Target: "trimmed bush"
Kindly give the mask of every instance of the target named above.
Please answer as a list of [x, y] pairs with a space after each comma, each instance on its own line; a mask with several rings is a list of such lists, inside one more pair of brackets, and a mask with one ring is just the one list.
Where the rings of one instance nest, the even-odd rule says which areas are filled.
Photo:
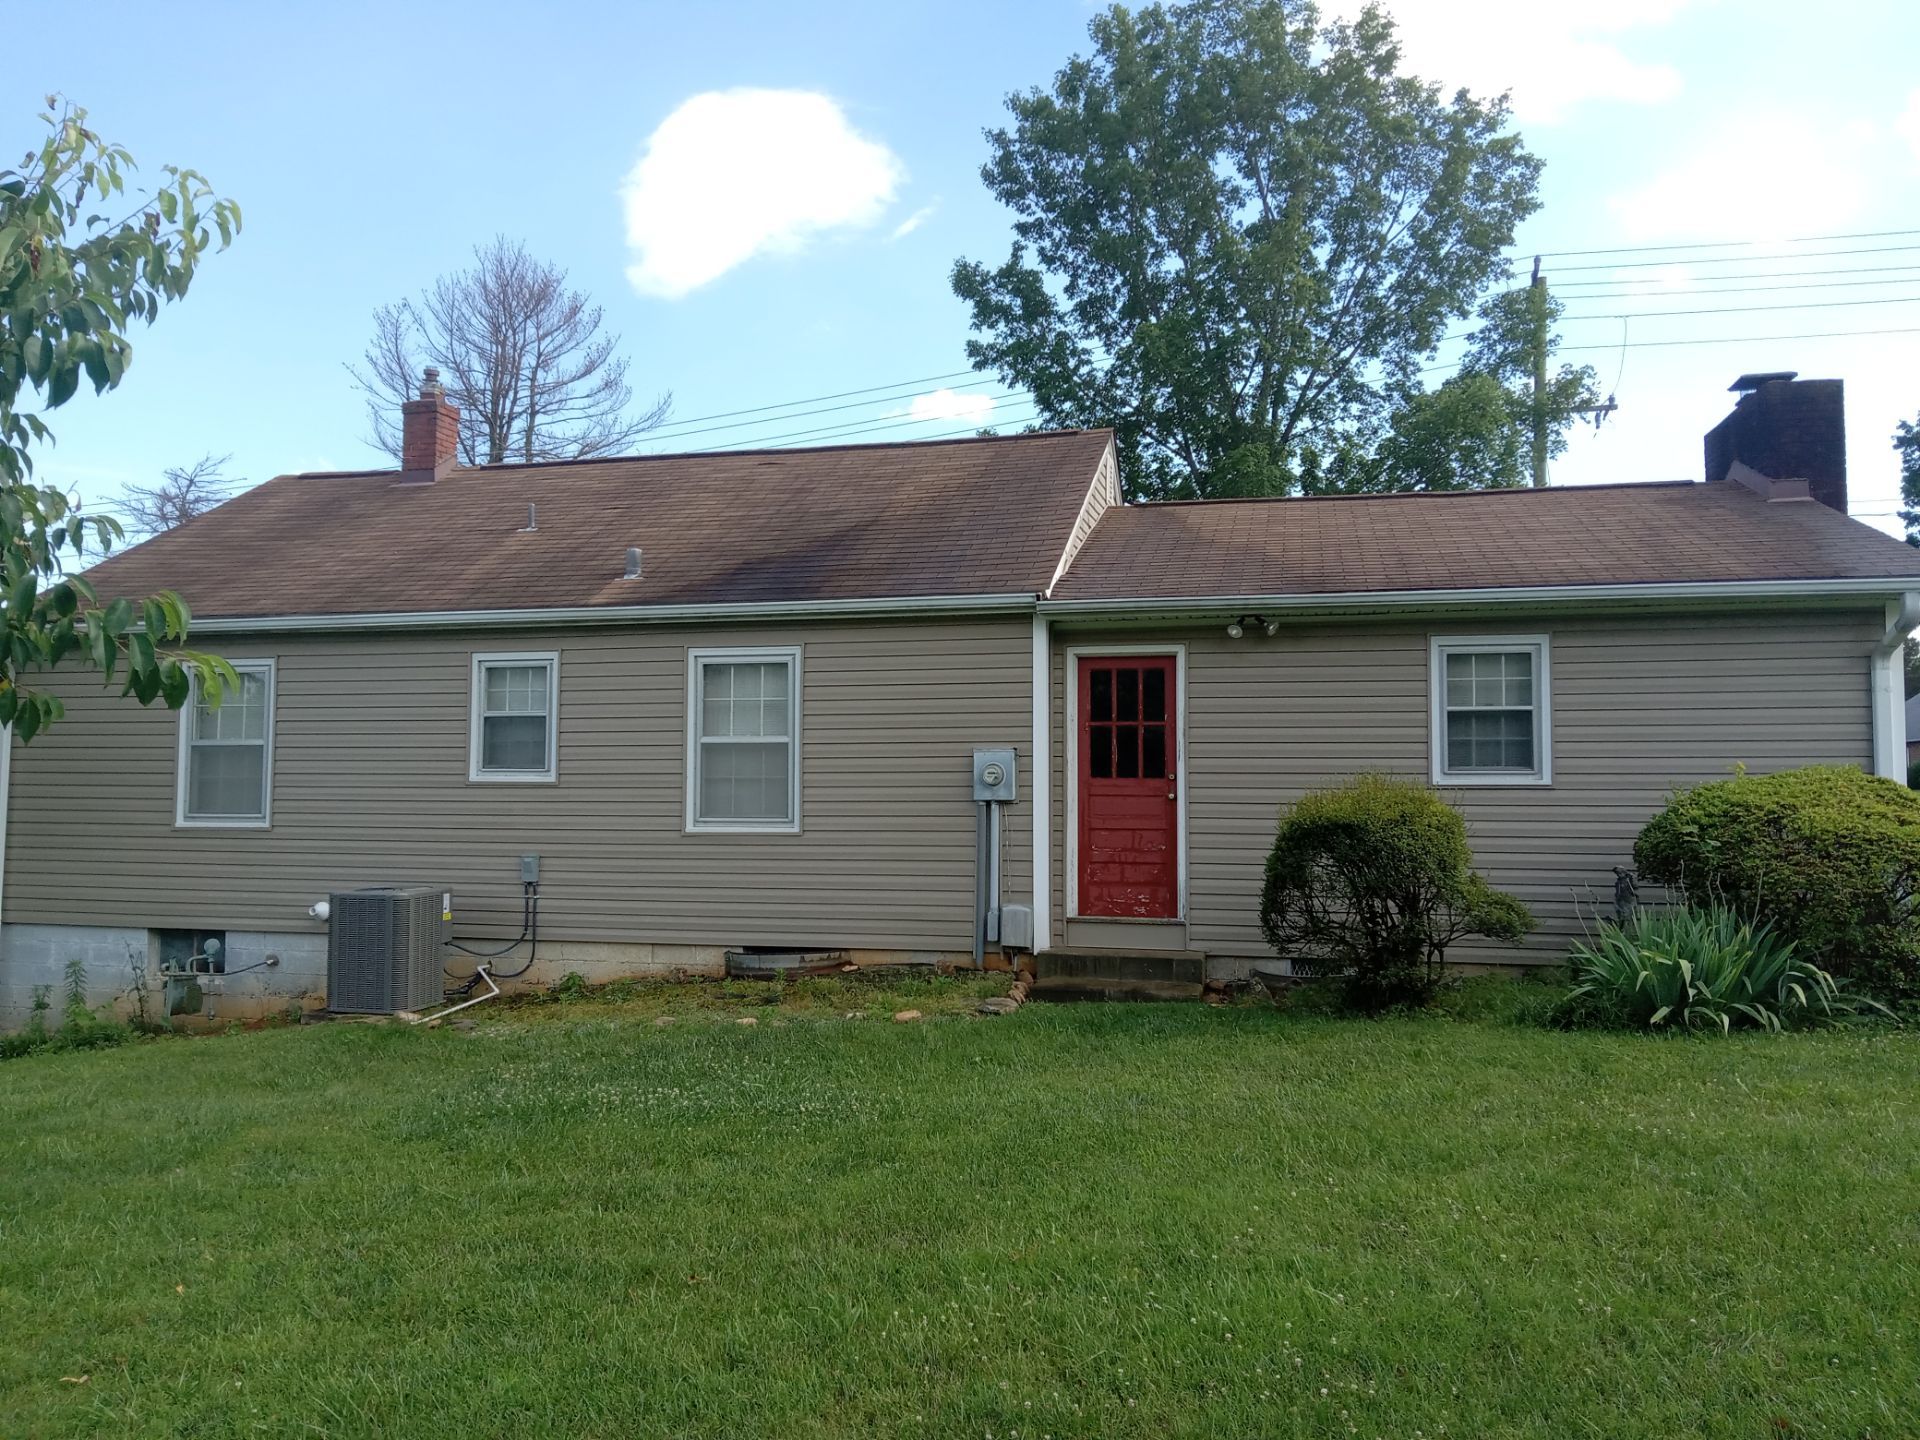
[[1283, 812], [1266, 868], [1261, 911], [1262, 930], [1269, 944], [1303, 975], [1341, 977], [1347, 1004], [1369, 1011], [1430, 1000], [1442, 976], [1446, 949], [1469, 934], [1515, 942], [1532, 928], [1532, 918], [1518, 899], [1492, 889], [1472, 870], [1464, 819], [1435, 792], [1421, 783], [1368, 774], [1329, 791], [1310, 794]]
[[1809, 767], [1762, 776], [1741, 776], [1682, 791], [1640, 832], [1633, 854], [1641, 877], [1670, 888], [1695, 906], [1722, 905], [1765, 922], [1804, 957], [1888, 1000], [1920, 1000], [1920, 796], [1889, 779], [1872, 777], [1853, 767]]
[[1843, 982], [1798, 955], [1793, 943], [1723, 907], [1640, 910], [1623, 925], [1602, 923], [1595, 939], [1574, 945], [1569, 962], [1575, 984], [1557, 1014], [1562, 1023], [1729, 1031], [1736, 1028], [1758, 1028], [1776, 1032], [1807, 1021], [1834, 1019], [1883, 1008], [1868, 999], [1843, 993]]

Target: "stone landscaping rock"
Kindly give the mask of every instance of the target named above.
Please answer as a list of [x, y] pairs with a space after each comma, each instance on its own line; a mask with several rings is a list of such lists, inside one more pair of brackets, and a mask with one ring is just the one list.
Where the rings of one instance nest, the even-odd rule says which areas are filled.
[[977, 1007], [977, 1012], [986, 1015], [1001, 1015], [1012, 1014], [1019, 1008], [1020, 1002], [1012, 997], [990, 997], [981, 1001]]
[[477, 1027], [477, 1022], [469, 1019], [461, 1019], [450, 1022], [450, 1028], [458, 1031], [469, 1032], [474, 1031]]
[[749, 1016], [738, 1018], [735, 1023], [742, 1026], [755, 1026], [759, 1023], [757, 1018]]
[[922, 1012], [916, 1009], [907, 1009], [895, 1013], [892, 1018], [897, 1023], [908, 1023], [918, 1021], [923, 1018]]
[[657, 1027], [662, 1027], [669, 1026], [675, 1023], [676, 1017], [669, 1015], [661, 1015], [656, 1018], [653, 1023]]

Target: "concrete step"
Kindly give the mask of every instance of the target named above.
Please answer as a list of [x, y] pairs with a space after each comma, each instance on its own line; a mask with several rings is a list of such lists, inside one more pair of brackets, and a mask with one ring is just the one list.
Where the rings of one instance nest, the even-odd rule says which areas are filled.
[[1127, 999], [1180, 1000], [1201, 998], [1205, 973], [1205, 955], [1197, 951], [1113, 950], [1060, 947], [1036, 955], [1033, 997], [1041, 999]]

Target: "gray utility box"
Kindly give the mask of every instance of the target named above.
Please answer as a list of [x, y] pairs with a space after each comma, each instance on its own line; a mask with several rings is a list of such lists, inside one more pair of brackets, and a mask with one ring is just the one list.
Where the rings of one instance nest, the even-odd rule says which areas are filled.
[[374, 887], [331, 894], [328, 951], [328, 1010], [339, 1013], [386, 1014], [424, 1009], [440, 1003], [445, 992], [442, 947], [447, 937], [443, 919], [443, 889], [419, 887]]
[[1016, 751], [1011, 747], [981, 747], [973, 751], [973, 799], [978, 802], [994, 802], [1011, 803], [1017, 798], [1016, 783]]

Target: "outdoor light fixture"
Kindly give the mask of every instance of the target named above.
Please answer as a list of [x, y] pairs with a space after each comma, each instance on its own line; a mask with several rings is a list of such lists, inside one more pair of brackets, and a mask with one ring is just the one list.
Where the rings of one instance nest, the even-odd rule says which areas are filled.
[[1227, 624], [1226, 633], [1230, 639], [1241, 639], [1249, 629], [1262, 629], [1269, 636], [1277, 635], [1279, 627], [1278, 622], [1270, 621], [1259, 615], [1243, 615]]
[[1244, 629], [1240, 621], [1232, 621], [1226, 627], [1226, 633], [1229, 638], [1238, 640], [1244, 635]]

